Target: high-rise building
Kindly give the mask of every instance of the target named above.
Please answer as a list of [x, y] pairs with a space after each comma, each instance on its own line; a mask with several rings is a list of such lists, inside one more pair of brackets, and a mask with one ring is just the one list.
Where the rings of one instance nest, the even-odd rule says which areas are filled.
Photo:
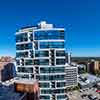
[[48, 24], [44, 21], [35, 26], [31, 26], [22, 28], [17, 31], [19, 32], [16, 32], [16, 56], [17, 72], [17, 76], [21, 77], [22, 78], [32, 79], [36, 79], [39, 81], [40, 91], [40, 100], [66, 100], [65, 88], [66, 84], [65, 75], [66, 75], [65, 68], [65, 50], [64, 46], [65, 42], [64, 36], [65, 30], [64, 28], [54, 28], [52, 24]]

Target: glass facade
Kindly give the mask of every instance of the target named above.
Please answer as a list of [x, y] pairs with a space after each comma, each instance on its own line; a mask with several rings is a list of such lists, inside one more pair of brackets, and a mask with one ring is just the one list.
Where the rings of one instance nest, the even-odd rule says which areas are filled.
[[67, 82], [57, 82], [57, 87], [64, 87], [66, 83]]
[[35, 40], [49, 40], [47, 39], [52, 40], [56, 39], [54, 40], [60, 39], [64, 39], [64, 31], [52, 30], [48, 30], [50, 31], [39, 31], [38, 33], [38, 31], [34, 33], [35, 35]]
[[45, 89], [41, 90], [42, 95], [43, 94], [47, 94], [56, 93], [64, 93], [64, 89], [52, 89], [54, 90], [49, 89], [45, 90], [47, 89]]
[[18, 67], [18, 72], [29, 73], [33, 73], [33, 68], [20, 67]]
[[56, 52], [56, 56], [59, 57], [64, 56], [65, 58], [65, 51], [63, 50], [57, 50]]
[[56, 59], [56, 65], [65, 65], [65, 59]]
[[32, 49], [32, 43], [28, 43], [26, 44], [20, 44], [16, 45], [16, 50], [23, 50]]
[[16, 42], [23, 42], [28, 41], [28, 37], [27, 33], [24, 33], [16, 35]]
[[64, 80], [64, 77], [66, 76], [62, 75], [40, 75], [39, 78], [39, 80], [44, 81], [49, 81], [60, 80]]
[[46, 84], [44, 81], [43, 83], [39, 83], [39, 86], [43, 88], [49, 88], [50, 86], [50, 84], [46, 82]]
[[48, 48], [64, 48], [64, 42], [40, 42], [40, 47], [41, 49]]
[[40, 73], [64, 73], [65, 72], [65, 68], [63, 67], [43, 67], [41, 68], [40, 69]]
[[34, 65], [49, 65], [49, 59], [35, 59], [34, 61]]
[[49, 51], [35, 51], [35, 57], [49, 57]]
[[[48, 24], [43, 26], [43, 29], [41, 29], [41, 25], [37, 28], [33, 29], [33, 27], [31, 31], [27, 29], [26, 28], [27, 32], [23, 30], [22, 30], [21, 34], [19, 30], [19, 34], [16, 34], [16, 50], [18, 50], [16, 53], [16, 59], [18, 74], [23, 78], [29, 78], [30, 75], [33, 75], [35, 79], [39, 81], [40, 91], [40, 100], [53, 100], [51, 99], [55, 98], [55, 100], [60, 100], [60, 98], [65, 98], [63, 94], [66, 92], [65, 91], [64, 86], [65, 88], [65, 65], [65, 61], [64, 56], [65, 58], [64, 43], [64, 29], [62, 28], [45, 28]], [[59, 95], [57, 94], [62, 94], [62, 95], [57, 96]], [[51, 26], [52, 25], [48, 26], [51, 27]], [[65, 100], [67, 99], [62, 99]], [[34, 67], [34, 71], [33, 69]], [[26, 42], [27, 41], [29, 42]], [[18, 42], [20, 43], [17, 43]], [[59, 65], [61, 66], [58, 66]], [[19, 74], [20, 73], [22, 74]]]
[[17, 52], [16, 54], [16, 58], [24, 57], [28, 57], [28, 52]]
[[[65, 100], [66, 96], [64, 95], [59, 95], [58, 94], [57, 99], [58, 100], [64, 99]], [[66, 98], [66, 100], [67, 100], [67, 99]]]
[[26, 59], [25, 61], [25, 65], [34, 65], [34, 61], [30, 59]]
[[40, 99], [45, 100], [50, 100], [50, 96], [40, 96]]

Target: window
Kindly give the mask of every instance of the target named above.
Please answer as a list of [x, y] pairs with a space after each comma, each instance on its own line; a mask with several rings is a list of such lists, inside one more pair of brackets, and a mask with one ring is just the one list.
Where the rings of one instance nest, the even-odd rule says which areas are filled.
[[50, 96], [40, 96], [40, 99], [45, 100], [50, 100]]
[[25, 60], [25, 65], [34, 65], [34, 61], [32, 60], [29, 59]]
[[43, 88], [49, 88], [51, 86], [49, 85], [51, 84], [47, 83], [42, 82], [44, 83], [39, 83], [39, 86]]
[[62, 73], [66, 70], [63, 70], [66, 68], [62, 67], [41, 67], [40, 69], [40, 73]]
[[33, 73], [33, 68], [20, 67], [18, 67], [18, 72], [31, 73]]
[[64, 80], [65, 76], [66, 75], [58, 75], [54, 76], [56, 80]]
[[43, 80], [48, 81], [49, 80], [49, 76], [47, 75], [40, 75], [39, 78], [39, 80]]
[[38, 59], [36, 60], [35, 58], [34, 63], [34, 65], [49, 65], [49, 59]]
[[17, 52], [16, 55], [16, 57], [28, 57], [28, 52]]
[[[57, 100], [65, 99], [66, 97], [65, 95], [58, 95], [57, 98]], [[68, 99], [66, 99], [66, 100], [67, 100]]]
[[51, 90], [49, 89], [47, 89], [43, 90], [42, 88], [41, 93], [42, 94], [51, 94]]
[[55, 39], [64, 39], [64, 31], [62, 32], [58, 30], [51, 30], [47, 31], [41, 31], [35, 32], [35, 40], [42, 40]]
[[47, 51], [35, 51], [35, 57], [49, 57], [49, 52]]
[[27, 43], [29, 44], [20, 44], [16, 45], [16, 50], [21, 50], [32, 49], [32, 43]]
[[46, 81], [51, 80], [64, 80], [64, 77], [66, 76], [62, 75], [49, 75], [51, 76], [47, 75], [40, 75], [39, 77], [39, 81], [40, 79], [41, 81], [44, 80]]
[[57, 87], [64, 87], [66, 83], [64, 82], [58, 82], [57, 85]]
[[55, 93], [64, 93], [64, 89], [56, 89], [52, 92]]
[[28, 41], [28, 38], [27, 33], [24, 33], [16, 35], [16, 42], [23, 42]]
[[56, 56], [65, 56], [65, 51], [64, 50], [60, 50], [58, 51], [57, 49], [56, 54]]
[[64, 65], [65, 63], [65, 59], [56, 59], [56, 65]]
[[41, 49], [46, 48], [64, 48], [64, 42], [40, 42], [40, 47]]

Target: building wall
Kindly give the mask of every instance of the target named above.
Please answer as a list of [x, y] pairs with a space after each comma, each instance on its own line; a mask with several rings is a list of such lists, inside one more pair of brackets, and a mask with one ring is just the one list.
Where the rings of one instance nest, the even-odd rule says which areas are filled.
[[77, 80], [78, 71], [78, 68], [74, 66], [68, 65], [70, 66], [66, 66], [66, 78], [65, 76], [66, 80], [66, 87], [75, 86], [79, 85], [78, 84], [77, 82], [78, 78]]
[[[28, 82], [26, 83], [22, 83], [18, 82], [20, 83], [16, 82], [18, 83], [15, 82], [14, 84], [15, 88], [15, 92], [17, 92], [26, 93], [25, 98], [24, 96], [25, 100], [39, 100], [39, 90], [38, 83], [34, 82], [33, 84], [29, 84]], [[24, 100], [24, 99], [23, 98], [23, 100]]]
[[92, 61], [89, 65], [89, 69], [90, 73], [96, 74], [95, 73], [95, 72], [100, 70], [100, 62], [98, 61]]

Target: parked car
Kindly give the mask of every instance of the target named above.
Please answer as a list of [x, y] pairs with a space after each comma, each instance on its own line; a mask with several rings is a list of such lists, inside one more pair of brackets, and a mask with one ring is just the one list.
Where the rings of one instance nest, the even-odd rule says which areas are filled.
[[91, 100], [97, 100], [98, 98], [97, 97], [92, 95], [91, 93], [89, 96], [88, 94], [88, 98]]

